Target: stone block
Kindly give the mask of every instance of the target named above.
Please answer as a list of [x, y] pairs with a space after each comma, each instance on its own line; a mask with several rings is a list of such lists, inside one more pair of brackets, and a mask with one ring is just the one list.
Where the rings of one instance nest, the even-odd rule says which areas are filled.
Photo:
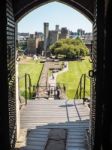
[[51, 129], [48, 136], [48, 139], [53, 140], [65, 140], [66, 139], [66, 135], [67, 133], [65, 129]]
[[65, 150], [65, 144], [64, 140], [57, 141], [53, 140], [49, 140], [49, 141], [45, 149], [46, 150]]

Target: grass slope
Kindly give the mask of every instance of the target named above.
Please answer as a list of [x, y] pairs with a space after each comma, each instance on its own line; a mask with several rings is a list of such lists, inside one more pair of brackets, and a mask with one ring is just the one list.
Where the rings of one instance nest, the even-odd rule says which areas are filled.
[[[68, 72], [63, 73], [59, 75], [58, 75], [57, 79], [57, 83], [61, 84], [65, 84], [66, 88], [66, 94], [68, 98], [69, 99], [73, 99], [75, 95], [79, 82], [81, 75], [85, 73], [88, 74], [88, 72], [91, 68], [91, 65], [89, 61], [89, 57], [85, 57], [85, 59], [81, 61], [73, 61], [69, 62], [68, 66], [69, 68]], [[90, 82], [88, 78], [86, 81], [86, 96], [91, 96], [89, 95], [90, 89]]]
[[[30, 75], [32, 83], [32, 85], [37, 85], [37, 82], [40, 75], [40, 73], [42, 69], [43, 64], [38, 62], [36, 63], [35, 61], [31, 60], [30, 59], [27, 63], [19, 64], [19, 69], [18, 67], [19, 71], [19, 77], [21, 77], [25, 75], [25, 73], [31, 74]], [[24, 95], [24, 90], [25, 90], [24, 86], [25, 86], [24, 78], [25, 77], [21, 78], [19, 82], [20, 92], [23, 97]]]

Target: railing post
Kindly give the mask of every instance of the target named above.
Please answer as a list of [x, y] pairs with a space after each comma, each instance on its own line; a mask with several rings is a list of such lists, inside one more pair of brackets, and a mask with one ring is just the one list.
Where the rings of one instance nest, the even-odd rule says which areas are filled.
[[29, 79], [29, 98], [31, 98], [31, 85], [32, 87], [31, 83], [31, 79], [29, 74], [28, 73]]
[[25, 72], [25, 105], [27, 105], [27, 74]]
[[85, 95], [86, 83], [86, 74], [84, 74], [84, 86], [83, 95], [83, 99], [85, 99]]
[[80, 98], [81, 100], [82, 92], [82, 80], [83, 74], [80, 81]]
[[46, 84], [46, 88], [47, 90], [48, 78], [48, 74], [47, 72], [47, 76], [46, 79], [47, 77]]
[[80, 99], [78, 98], [82, 99], [82, 97], [84, 101], [85, 100], [86, 92], [86, 74], [82, 74], [82, 77], [81, 75], [80, 79], [77, 90], [76, 91], [74, 99]]
[[77, 100], [79, 96], [79, 90], [77, 90], [76, 97]]
[[18, 77], [18, 94], [20, 103], [21, 103], [20, 94], [21, 96], [20, 89], [20, 77]]

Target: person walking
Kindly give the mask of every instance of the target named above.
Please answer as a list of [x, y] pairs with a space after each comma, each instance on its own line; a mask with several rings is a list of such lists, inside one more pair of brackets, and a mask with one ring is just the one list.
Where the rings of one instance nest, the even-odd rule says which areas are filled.
[[53, 94], [53, 89], [51, 87], [50, 92], [51, 97]]
[[60, 99], [60, 91], [61, 90], [57, 89], [57, 98]]
[[54, 75], [52, 70], [52, 79], [54, 79]]
[[52, 79], [54, 79], [54, 74], [52, 72]]

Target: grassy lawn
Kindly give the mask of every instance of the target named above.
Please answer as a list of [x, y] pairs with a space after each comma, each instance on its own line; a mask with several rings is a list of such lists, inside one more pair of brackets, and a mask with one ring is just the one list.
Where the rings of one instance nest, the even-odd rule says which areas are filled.
[[[25, 75], [25, 73], [26, 73], [30, 74], [32, 85], [37, 85], [37, 82], [40, 75], [40, 73], [42, 69], [43, 64], [38, 62], [36, 62], [32, 60], [29, 60], [25, 61], [19, 64], [19, 69], [18, 67], [19, 71], [19, 77], [21, 77]], [[20, 91], [21, 95], [24, 96], [24, 90], [25, 90], [24, 86], [25, 86], [24, 78], [25, 77], [21, 78], [19, 83]]]
[[[81, 61], [70, 61], [68, 65], [69, 69], [68, 72], [63, 73], [59, 75], [58, 75], [57, 79], [57, 83], [61, 84], [65, 84], [66, 88], [66, 94], [68, 98], [69, 99], [73, 99], [75, 95], [81, 75], [85, 73], [88, 75], [88, 72], [91, 68], [91, 63], [89, 61], [89, 57], [85, 57], [85, 59]], [[90, 89], [90, 82], [88, 78], [87, 77], [86, 84], [86, 95], [87, 97], [91, 95], [89, 95]]]

